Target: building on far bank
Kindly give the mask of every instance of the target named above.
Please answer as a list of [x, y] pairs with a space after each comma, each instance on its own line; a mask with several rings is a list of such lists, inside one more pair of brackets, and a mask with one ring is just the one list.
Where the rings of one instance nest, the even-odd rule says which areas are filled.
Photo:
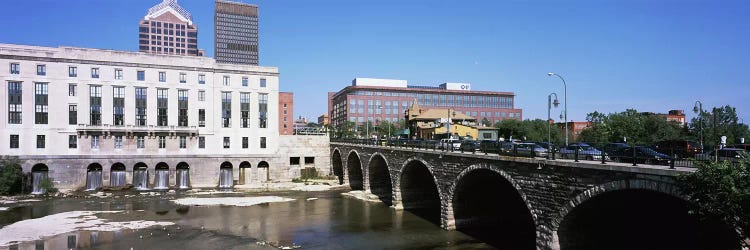
[[222, 0], [215, 0], [214, 30], [215, 34], [214, 41], [215, 53], [215, 58], [218, 63], [223, 63], [253, 65], [258, 65], [259, 61], [258, 44], [258, 5]]
[[198, 49], [197, 45], [198, 32], [197, 25], [193, 23], [191, 14], [181, 6], [177, 4], [177, 0], [163, 0], [162, 2], [150, 8], [139, 24], [139, 51], [148, 53], [159, 54], [203, 56], [204, 52]]
[[578, 136], [580, 135], [581, 131], [588, 127], [592, 125], [592, 123], [587, 121], [581, 122], [577, 122], [571, 121], [566, 124], [561, 122], [556, 124], [560, 130], [564, 137], [565, 131], [565, 127], [567, 124], [568, 128], [570, 141], [574, 141], [577, 140]]
[[327, 126], [329, 123], [329, 116], [326, 114], [324, 114], [318, 117], [318, 125], [324, 127], [322, 126]]
[[278, 71], [276, 67], [224, 64], [207, 57], [168, 55], [72, 47], [52, 47], [0, 44], [0, 83], [0, 102], [7, 106], [0, 108], [0, 136], [0, 155], [20, 158], [24, 172], [31, 172], [35, 178], [53, 178], [56, 187], [67, 189], [80, 188], [93, 189], [103, 186], [120, 186], [131, 183], [138, 189], [154, 189], [202, 187], [230, 187], [235, 184], [292, 178], [288, 159], [279, 153], [281, 144], [294, 144], [280, 141], [278, 118], [279, 108]]
[[293, 93], [289, 92], [279, 92], [279, 135], [294, 135], [294, 114], [293, 103], [294, 105], [293, 97]]
[[478, 138], [477, 122], [475, 118], [466, 115], [458, 111], [451, 109], [422, 109], [415, 101], [405, 113], [406, 122], [409, 133], [409, 138], [414, 139], [423, 139], [430, 140], [447, 138], [452, 137], [452, 138], [469, 137], [474, 139]]
[[643, 112], [640, 114], [649, 115], [654, 115], [662, 117], [668, 121], [671, 122], [675, 122], [682, 126], [686, 125], [686, 116], [683, 110], [669, 110], [668, 113], [659, 113], [647, 112]]
[[416, 101], [419, 106], [425, 109], [450, 109], [470, 116], [479, 121], [486, 119], [493, 123], [507, 119], [522, 120], [522, 110], [514, 106], [514, 94], [510, 92], [478, 91], [472, 89], [470, 83], [444, 83], [437, 86], [427, 86], [409, 85], [406, 80], [363, 78], [355, 78], [350, 85], [337, 92], [329, 92], [329, 103], [328, 112], [331, 124], [335, 127], [341, 126], [346, 120], [362, 126], [367, 120], [375, 124], [382, 120], [393, 122], [398, 122], [404, 119], [405, 111]]

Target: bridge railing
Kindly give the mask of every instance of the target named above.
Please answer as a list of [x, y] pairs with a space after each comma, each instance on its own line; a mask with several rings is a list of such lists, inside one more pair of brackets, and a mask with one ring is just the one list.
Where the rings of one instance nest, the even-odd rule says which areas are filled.
[[550, 150], [531, 147], [527, 144], [501, 143], [492, 146], [478, 145], [463, 145], [459, 148], [452, 145], [442, 145], [440, 141], [430, 140], [399, 140], [377, 139], [352, 139], [332, 138], [331, 142], [373, 146], [418, 150], [452, 152], [468, 154], [476, 154], [534, 158], [543, 158], [551, 160], [572, 160], [578, 162], [595, 162], [603, 164], [612, 163], [627, 163], [636, 166], [640, 164], [649, 165], [660, 165], [671, 168], [680, 167], [694, 168], [701, 162], [708, 162], [717, 159], [711, 159], [699, 156], [687, 158], [672, 154], [672, 156], [665, 154], [655, 154], [647, 149], [640, 150], [640, 146], [636, 146], [635, 154], [633, 154], [634, 150], [622, 150], [607, 152], [600, 150], [571, 150], [561, 149], [554, 147]]

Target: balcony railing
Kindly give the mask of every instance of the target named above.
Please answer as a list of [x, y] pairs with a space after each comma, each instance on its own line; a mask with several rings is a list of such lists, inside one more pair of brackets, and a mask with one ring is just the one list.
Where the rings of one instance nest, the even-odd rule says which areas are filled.
[[156, 133], [166, 133], [172, 135], [187, 135], [194, 136], [198, 134], [198, 128], [195, 126], [155, 126], [151, 125], [145, 126], [123, 125], [111, 125], [107, 124], [101, 125], [78, 124], [76, 128], [77, 132], [85, 134], [92, 133], [101, 133], [105, 134], [118, 133], [147, 133], [151, 134]]

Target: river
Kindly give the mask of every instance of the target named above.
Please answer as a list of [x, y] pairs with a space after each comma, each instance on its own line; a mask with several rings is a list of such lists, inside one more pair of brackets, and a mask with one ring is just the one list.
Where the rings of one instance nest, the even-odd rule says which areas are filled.
[[[155, 195], [130, 193], [116, 193], [110, 197], [60, 198], [38, 201], [16, 206], [0, 212], [0, 231], [11, 229], [18, 234], [24, 233], [19, 222], [39, 218], [45, 229], [55, 227], [56, 221], [44, 222], [46, 217], [57, 214], [76, 211], [120, 211], [115, 213], [96, 213], [94, 218], [109, 222], [148, 221], [164, 224], [140, 229], [102, 230], [78, 229], [54, 235], [46, 235], [36, 240], [25, 239], [20, 235], [11, 243], [0, 245], [0, 249], [54, 249], [87, 248], [122, 249], [292, 249], [462, 249], [471, 248], [484, 249], [492, 247], [458, 231], [445, 231], [433, 222], [428, 221], [407, 211], [397, 211], [379, 202], [370, 202], [340, 195], [344, 190], [314, 192], [288, 191], [241, 193], [198, 194], [194, 193], [160, 194]], [[173, 200], [188, 197], [255, 197], [276, 196], [294, 200], [245, 206], [209, 205], [193, 206], [179, 205]], [[29, 234], [39, 233], [32, 230]]]

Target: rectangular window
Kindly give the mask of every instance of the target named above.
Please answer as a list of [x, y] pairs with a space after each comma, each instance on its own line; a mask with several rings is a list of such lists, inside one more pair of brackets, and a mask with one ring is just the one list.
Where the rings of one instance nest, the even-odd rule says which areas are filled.
[[102, 91], [101, 93], [102, 86], [91, 85], [90, 88], [90, 125], [101, 125], [101, 107], [102, 103], [101, 101], [101, 97]]
[[48, 124], [48, 83], [35, 83], [35, 124]]
[[248, 77], [242, 77], [242, 85], [243, 87], [247, 87], [248, 85]]
[[222, 127], [226, 128], [231, 127], [231, 92], [222, 92], [222, 114], [221, 112], [222, 120]]
[[145, 140], [144, 136], [137, 136], [137, 140], [136, 141], [137, 147], [138, 149], [142, 149], [145, 148]]
[[290, 165], [300, 165], [300, 157], [290, 157]]
[[141, 87], [135, 89], [135, 108], [136, 106], [135, 113], [136, 117], [135, 126], [146, 126], [147, 117], [146, 113], [147, 105], [147, 89]]
[[179, 139], [179, 148], [181, 149], [185, 149], [186, 147], [186, 136], [180, 136]]
[[260, 85], [261, 88], [265, 88], [266, 86], [266, 80], [265, 78], [261, 78], [260, 81], [259, 85]]
[[168, 126], [168, 89], [157, 89], [157, 126]]
[[250, 97], [250, 93], [240, 93], [240, 99], [241, 123], [241, 127], [243, 128], [247, 128], [249, 127]]
[[45, 135], [37, 135], [36, 138], [36, 148], [45, 148]]
[[69, 125], [74, 125], [78, 124], [77, 117], [77, 105], [69, 105]]
[[201, 136], [198, 139], [198, 148], [202, 148], [201, 149], [205, 148], [205, 137]]
[[266, 148], [266, 137], [260, 137], [260, 148]]
[[205, 84], [205, 75], [203, 74], [199, 74], [198, 79], [198, 83], [201, 84]]
[[199, 109], [198, 116], [198, 126], [201, 127], [205, 127], [205, 109]]
[[77, 95], [77, 85], [75, 84], [69, 84], [69, 96], [74, 97]]
[[159, 148], [162, 149], [166, 148], [166, 137], [164, 136], [159, 136], [158, 138]]
[[259, 104], [259, 128], [267, 128], [268, 99], [268, 94], [266, 94], [260, 93], [262, 94], [258, 94]]
[[159, 82], [166, 82], [166, 72], [158, 72], [159, 78]]
[[244, 149], [248, 148], [248, 137], [242, 137], [242, 148], [246, 148]]
[[179, 76], [179, 82], [182, 83], [186, 83], [186, 73], [180, 73]]
[[145, 81], [145, 71], [143, 70], [138, 70], [137, 73], [137, 81]]
[[114, 78], [116, 80], [122, 80], [123, 78], [123, 70], [121, 69], [115, 69], [115, 73]]
[[20, 74], [20, 64], [18, 63], [11, 63], [10, 66], [10, 74]]
[[40, 76], [45, 76], [46, 74], [46, 65], [37, 65], [37, 72], [36, 74]]
[[124, 105], [125, 87], [114, 86], [113, 89], [113, 125], [118, 126], [124, 126]]
[[69, 135], [69, 148], [73, 149], [76, 148], [77, 148], [77, 135]]
[[91, 78], [99, 78], [99, 68], [91, 68]]
[[116, 135], [118, 136], [114, 136], [114, 148], [117, 149], [121, 149], [123, 144], [123, 139], [121, 135]]
[[314, 164], [315, 161], [313, 160], [316, 158], [312, 157], [304, 157], [304, 162], [306, 165], [309, 164]]
[[22, 124], [22, 82], [8, 82], [8, 124]]
[[188, 125], [188, 90], [178, 90], [178, 126], [185, 127], [189, 126]]
[[77, 67], [73, 66], [69, 66], [69, 77], [77, 77]]
[[99, 135], [92, 135], [91, 138], [91, 149], [99, 149]]
[[223, 148], [230, 148], [230, 137], [223, 137]]
[[225, 86], [229, 86], [230, 84], [230, 76], [223, 76], [223, 85]]
[[199, 90], [198, 95], [198, 101], [205, 101], [205, 91], [203, 90]]
[[10, 148], [19, 148], [19, 135], [12, 135], [14, 134], [10, 135]]

